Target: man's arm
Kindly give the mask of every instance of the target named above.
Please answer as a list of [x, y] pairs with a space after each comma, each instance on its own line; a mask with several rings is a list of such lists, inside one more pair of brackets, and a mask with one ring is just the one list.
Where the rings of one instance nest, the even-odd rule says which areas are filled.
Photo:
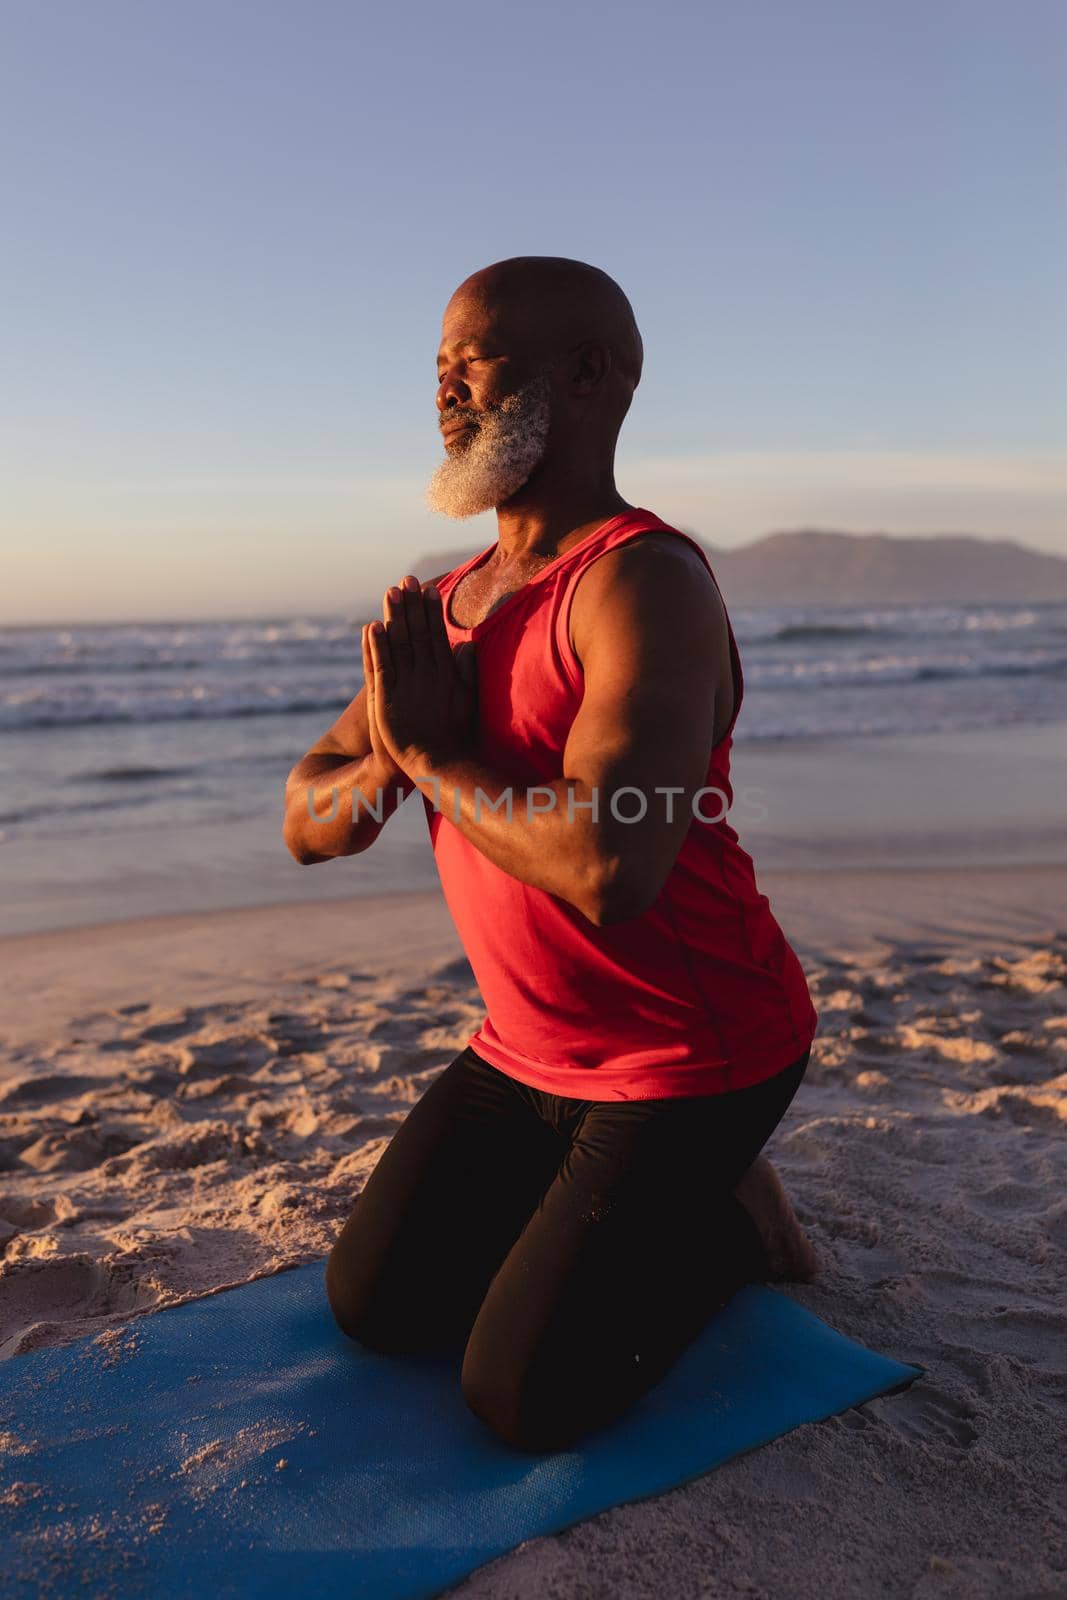
[[283, 835], [286, 846], [302, 866], [362, 852], [374, 842], [384, 824], [415, 786], [392, 762], [383, 763], [371, 748], [366, 707], [366, 689], [362, 689], [333, 725], [291, 770], [286, 783]]
[[[371, 738], [365, 684], [328, 730], [292, 768], [286, 782], [283, 836], [287, 849], [302, 866], [363, 852], [374, 843], [387, 820], [416, 786]], [[362, 794], [368, 805], [358, 803]]]
[[[732, 681], [722, 682], [721, 662], [729, 660], [724, 609], [715, 582], [697, 554], [672, 536], [650, 536], [598, 558], [578, 583], [572, 609], [572, 636], [585, 678], [585, 694], [563, 750], [563, 777], [529, 791], [472, 756], [436, 748], [432, 733], [401, 748], [391, 737], [388, 678], [375, 692], [379, 728], [404, 771], [486, 857], [516, 878], [568, 900], [599, 926], [638, 916], [656, 900], [693, 820], [692, 796], [704, 786], [713, 739], [717, 694], [732, 695]], [[511, 819], [501, 802], [511, 788]]]

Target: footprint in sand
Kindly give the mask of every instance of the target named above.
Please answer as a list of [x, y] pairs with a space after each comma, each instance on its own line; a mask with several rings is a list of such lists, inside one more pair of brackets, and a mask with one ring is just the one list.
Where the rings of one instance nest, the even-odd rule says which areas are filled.
[[24, 1147], [19, 1154], [23, 1165], [41, 1173], [65, 1171], [84, 1171], [98, 1166], [104, 1161], [123, 1154], [141, 1141], [144, 1134], [117, 1126], [93, 1125], [46, 1133]]
[[429, 989], [419, 986], [402, 990], [383, 1003], [395, 1014], [403, 1015], [413, 1013], [422, 1016], [446, 1017], [458, 1008], [467, 1009], [479, 1002], [476, 990], [470, 985], [453, 984], [445, 988], [440, 986]]
[[169, 1095], [179, 1080], [176, 1066], [172, 1069], [156, 1067], [129, 1071], [124, 1074], [124, 1082], [114, 1088], [102, 1089], [98, 1092], [100, 1099], [106, 1099], [112, 1095], [121, 1095], [129, 1087], [149, 1096]]
[[0, 1254], [4, 1253], [11, 1242], [19, 1238], [22, 1234], [46, 1227], [56, 1219], [57, 1207], [50, 1199], [23, 1197], [0, 1194]]
[[932, 1444], [941, 1444], [956, 1450], [967, 1450], [978, 1437], [973, 1412], [928, 1380], [920, 1378], [905, 1389], [891, 1396], [868, 1402], [864, 1409], [875, 1419], [910, 1437]]
[[222, 1121], [193, 1124], [181, 1124], [176, 1132], [169, 1132], [143, 1143], [106, 1163], [102, 1169], [104, 1176], [110, 1178], [128, 1174], [140, 1179], [146, 1179], [156, 1172], [180, 1172], [219, 1161], [259, 1161], [273, 1158], [274, 1152], [271, 1146], [254, 1132], [244, 1132]]
[[0, 1194], [0, 1218], [22, 1229], [35, 1229], [46, 1226], [56, 1219], [56, 1205], [51, 1199]]
[[368, 1039], [401, 1045], [415, 1045], [425, 1020], [417, 1015], [405, 1014], [386, 1016], [366, 1030]]
[[972, 1420], [974, 1414], [928, 1380], [919, 1378], [906, 1387], [838, 1414], [830, 1423], [852, 1431], [862, 1432], [874, 1426], [885, 1424], [908, 1437], [932, 1444], [943, 1444], [954, 1450], [967, 1450], [979, 1436]]
[[81, 1320], [140, 1310], [155, 1305], [160, 1297], [157, 1287], [137, 1280], [129, 1269], [98, 1262], [85, 1254], [17, 1263], [6, 1270], [3, 1277], [4, 1292], [0, 1305], [0, 1361], [34, 1347], [36, 1330], [45, 1331], [43, 1326], [72, 1325]]
[[135, 1037], [138, 1041], [152, 1042], [165, 1042], [196, 1031], [202, 1024], [209, 1011], [208, 1007], [193, 1007], [167, 1012], [138, 1031]]
[[0, 1090], [0, 1104], [6, 1109], [39, 1105], [81, 1094], [100, 1086], [100, 1077], [59, 1073], [46, 1073], [36, 1076], [30, 1075], [12, 1080]]
[[275, 1030], [271, 1036], [275, 1053], [280, 1057], [285, 1058], [310, 1054], [320, 1049], [330, 1038], [327, 1030], [313, 1023], [300, 1028], [295, 1026], [286, 1030]]
[[1067, 1086], [1057, 1080], [1042, 1085], [1026, 1086], [1012, 1085], [985, 1090], [972, 1096], [966, 1109], [985, 1117], [1005, 1120], [1033, 1131], [1044, 1129], [1051, 1133], [1061, 1134], [1067, 1118]]
[[178, 1068], [183, 1077], [217, 1076], [228, 1071], [252, 1071], [263, 1066], [277, 1054], [275, 1040], [252, 1034], [237, 1034], [220, 1039], [189, 1043], [180, 1050]]
[[217, 1078], [210, 1078], [192, 1082], [184, 1082], [178, 1085], [174, 1092], [176, 1099], [192, 1102], [224, 1095], [235, 1095], [241, 1093], [257, 1093], [261, 1086], [254, 1078], [239, 1074], [228, 1074]]

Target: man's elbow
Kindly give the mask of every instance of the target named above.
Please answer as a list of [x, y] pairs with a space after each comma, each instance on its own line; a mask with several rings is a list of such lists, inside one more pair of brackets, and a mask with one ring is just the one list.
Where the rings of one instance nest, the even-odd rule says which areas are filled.
[[307, 831], [295, 809], [291, 806], [286, 809], [282, 832], [285, 845], [293, 859], [300, 865], [310, 865], [333, 859], [332, 853], [311, 850], [307, 842]]
[[334, 858], [329, 856], [315, 853], [286, 839], [287, 846], [291, 855], [298, 865], [303, 866], [320, 863]]
[[644, 865], [613, 862], [598, 872], [581, 909], [588, 920], [598, 927], [608, 927], [639, 917], [652, 907], [663, 885], [656, 880]]
[[323, 860], [327, 858], [310, 850], [300, 836], [290, 827], [287, 819], [283, 829], [283, 840], [292, 858], [300, 865], [309, 865]]

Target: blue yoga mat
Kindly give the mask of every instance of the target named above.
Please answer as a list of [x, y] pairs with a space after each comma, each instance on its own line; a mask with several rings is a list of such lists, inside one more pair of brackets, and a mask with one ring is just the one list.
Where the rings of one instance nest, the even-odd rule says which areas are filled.
[[7, 1596], [294, 1596], [300, 1593], [380, 1600], [430, 1596], [530, 1537], [556, 1531], [605, 1508], [663, 1491], [805, 1422], [816, 1421], [913, 1381], [925, 1369], [882, 1357], [832, 1330], [781, 1292], [748, 1284], [733, 1297], [660, 1384], [623, 1419], [569, 1452], [528, 1457], [499, 1444], [468, 1411], [459, 1392], [457, 1359], [403, 1360], [366, 1353], [337, 1330], [325, 1298], [322, 1260], [129, 1322], [109, 1335], [20, 1356], [0, 1366], [0, 1489], [4, 1531], [0, 1592]]

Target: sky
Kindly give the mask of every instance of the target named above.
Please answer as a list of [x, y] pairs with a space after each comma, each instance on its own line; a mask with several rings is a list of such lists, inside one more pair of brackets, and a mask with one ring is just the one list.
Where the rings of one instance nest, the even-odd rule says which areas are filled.
[[625, 498], [726, 547], [796, 526], [897, 534], [975, 533], [1067, 555], [1067, 8], [1059, 1], [707, 0], [703, 2], [361, 5], [331, 0], [51, 0], [41, 5], [5, 0], [0, 78], [0, 186], [6, 242], [0, 256], [0, 623], [352, 613], [427, 553], [493, 544], [494, 516], [453, 523], [426, 510], [422, 491], [442, 453], [435, 427], [435, 359], [445, 301], [468, 272], [513, 254], [562, 254], [604, 267], [628, 292], [645, 339], [645, 372], [620, 438], [616, 481]]

